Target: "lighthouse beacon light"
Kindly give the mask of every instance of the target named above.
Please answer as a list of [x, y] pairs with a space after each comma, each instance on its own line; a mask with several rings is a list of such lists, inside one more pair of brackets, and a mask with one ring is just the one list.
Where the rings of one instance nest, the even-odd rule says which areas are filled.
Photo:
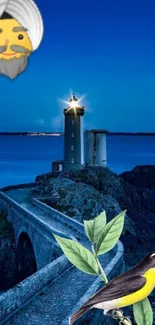
[[69, 102], [69, 106], [68, 109], [74, 109], [76, 112], [76, 108], [79, 107], [79, 101], [75, 96], [73, 93], [72, 97]]

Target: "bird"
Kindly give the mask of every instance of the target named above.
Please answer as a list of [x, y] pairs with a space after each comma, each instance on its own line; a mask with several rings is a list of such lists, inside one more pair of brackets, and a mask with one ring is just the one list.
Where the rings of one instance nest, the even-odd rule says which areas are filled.
[[116, 277], [110, 281], [102, 288], [97, 291], [86, 303], [82, 305], [80, 309], [74, 313], [69, 317], [69, 324], [71, 325], [77, 320], [84, 314], [88, 311], [93, 308], [102, 309], [104, 310], [104, 315], [106, 315], [109, 311], [114, 310], [134, 304], [146, 298], [153, 290], [155, 286], [155, 252], [153, 252], [148, 254], [136, 265], [131, 269]]

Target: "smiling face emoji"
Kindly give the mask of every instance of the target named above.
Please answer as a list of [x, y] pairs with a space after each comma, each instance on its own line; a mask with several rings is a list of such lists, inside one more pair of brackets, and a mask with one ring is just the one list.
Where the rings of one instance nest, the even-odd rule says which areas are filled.
[[26, 69], [29, 58], [31, 53], [37, 50], [42, 40], [44, 29], [42, 16], [39, 9], [36, 4], [34, 0], [0, 0], [0, 75], [6, 76], [13, 79], [20, 74]]
[[13, 79], [22, 72], [26, 69], [27, 64], [29, 55], [32, 53], [33, 49], [31, 41], [29, 37], [27, 28], [21, 25], [18, 21], [8, 14], [4, 13], [0, 20], [0, 74], [5, 75], [10, 78]]
[[9, 60], [14, 58], [19, 59], [25, 55], [29, 56], [32, 51], [32, 45], [29, 37], [27, 33], [27, 29], [23, 26], [21, 26], [17, 20], [13, 18], [9, 19], [0, 19], [0, 60]]

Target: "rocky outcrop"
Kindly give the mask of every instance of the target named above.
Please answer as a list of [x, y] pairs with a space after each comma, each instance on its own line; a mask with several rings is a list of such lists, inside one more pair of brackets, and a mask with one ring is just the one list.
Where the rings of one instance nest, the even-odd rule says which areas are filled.
[[[152, 188], [142, 186], [131, 181], [128, 173], [128, 179], [123, 175], [118, 176], [107, 168], [97, 167], [90, 167], [79, 171], [72, 171], [56, 178], [54, 178], [52, 173], [47, 174], [37, 177], [36, 182], [38, 185], [36, 192], [44, 196], [51, 196], [51, 200], [48, 198], [48, 204], [51, 205], [62, 212], [80, 221], [93, 218], [98, 215], [101, 211], [105, 210], [108, 217], [108, 221], [115, 216], [121, 211], [127, 209], [126, 221], [123, 233], [121, 239], [125, 247], [125, 259], [129, 267], [138, 262], [146, 254], [154, 249], [155, 235], [154, 231], [155, 215], [155, 197]], [[152, 165], [149, 169], [147, 165], [147, 170], [150, 175], [153, 169]], [[137, 172], [142, 173], [142, 169], [137, 167]], [[52, 197], [56, 199], [52, 204]], [[143, 173], [146, 167], [146, 166], [143, 166]], [[130, 172], [132, 176], [134, 170]], [[136, 177], [139, 179], [140, 175]]]
[[[49, 179], [48, 185], [49, 191], [47, 194], [58, 198], [54, 204], [57, 209], [63, 213], [67, 213], [71, 217], [78, 219], [81, 223], [85, 219], [89, 219], [93, 218], [97, 215], [103, 210], [105, 205], [106, 205], [108, 211], [109, 217], [120, 210], [119, 206], [115, 199], [114, 199], [108, 195], [104, 195], [96, 190], [91, 186], [84, 184], [80, 182], [78, 183], [70, 179], [65, 178], [61, 178]], [[46, 195], [46, 191], [44, 194]], [[49, 201], [50, 204], [50, 198]]]
[[119, 176], [127, 182], [139, 187], [143, 188], [147, 188], [151, 190], [155, 190], [155, 165], [147, 165], [143, 166], [136, 166], [133, 170], [126, 172], [123, 173]]
[[13, 228], [7, 220], [6, 218], [5, 211], [0, 210], [0, 290], [5, 290], [10, 288], [14, 286], [17, 282], [17, 276], [16, 278], [17, 273], [17, 269], [15, 251], [15, 244]]
[[[44, 200], [48, 205], [73, 218], [83, 223], [84, 220], [92, 219], [98, 215], [104, 210], [106, 210], [107, 217], [107, 221], [109, 221], [115, 216], [121, 212], [121, 208], [115, 198], [108, 194], [104, 195], [92, 187], [92, 186], [63, 177], [56, 178], [50, 178], [46, 181], [46, 185], [43, 186], [43, 183], [37, 187], [37, 193], [40, 188], [40, 195], [49, 197]], [[134, 234], [134, 224], [131, 219], [126, 216], [126, 220], [125, 224], [124, 235], [126, 231], [129, 233]]]

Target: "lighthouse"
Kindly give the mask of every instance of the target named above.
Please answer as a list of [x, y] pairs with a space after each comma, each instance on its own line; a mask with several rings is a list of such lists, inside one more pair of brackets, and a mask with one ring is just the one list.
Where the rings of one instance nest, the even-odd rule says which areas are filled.
[[98, 130], [100, 129], [86, 130], [84, 134], [83, 125], [83, 118], [85, 111], [84, 106], [79, 105], [80, 100], [77, 99], [74, 94], [68, 103], [68, 108], [64, 109], [64, 159], [55, 161], [52, 162], [52, 171], [55, 176], [62, 174], [65, 172], [69, 172], [73, 170], [80, 170], [88, 166], [95, 166], [106, 167], [107, 165], [106, 135], [108, 131], [104, 129]]
[[74, 93], [71, 99], [70, 98], [69, 107], [65, 109], [64, 108], [64, 113], [65, 119], [64, 124], [64, 165], [63, 167], [64, 171], [68, 171], [76, 169], [76, 170], [80, 170], [84, 167], [83, 154], [83, 130], [81, 117], [84, 116], [84, 107], [79, 105], [79, 101], [75, 96]]

